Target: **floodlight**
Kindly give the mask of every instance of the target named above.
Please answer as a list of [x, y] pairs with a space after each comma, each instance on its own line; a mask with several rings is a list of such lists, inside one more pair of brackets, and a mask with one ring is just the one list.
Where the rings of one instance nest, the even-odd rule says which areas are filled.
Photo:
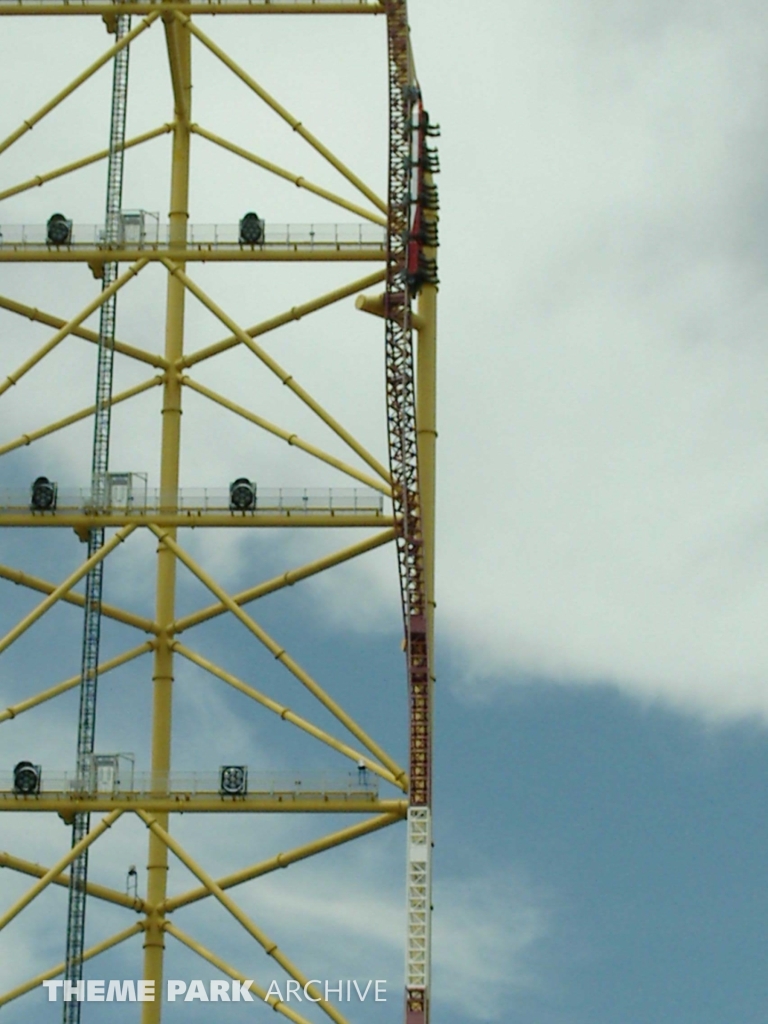
[[59, 246], [68, 244], [71, 240], [72, 230], [72, 221], [67, 219], [65, 216], [59, 213], [54, 213], [49, 219], [47, 223], [47, 236], [49, 243]]
[[246, 795], [247, 791], [247, 766], [223, 766], [220, 770], [220, 791], [221, 795], [233, 796], [236, 795]]
[[245, 511], [254, 508], [256, 503], [256, 486], [248, 478], [237, 478], [230, 486], [230, 509], [234, 511]]
[[253, 245], [261, 243], [264, 237], [264, 223], [255, 212], [248, 212], [242, 218], [239, 223], [239, 239], [242, 244]]
[[25, 795], [30, 795], [38, 793], [40, 789], [41, 773], [40, 766], [35, 766], [32, 762], [26, 761], [20, 761], [15, 766], [13, 770], [13, 786], [14, 792]]
[[38, 510], [42, 511], [55, 509], [57, 496], [57, 485], [44, 476], [37, 477], [31, 487], [31, 491], [30, 506], [32, 510]]

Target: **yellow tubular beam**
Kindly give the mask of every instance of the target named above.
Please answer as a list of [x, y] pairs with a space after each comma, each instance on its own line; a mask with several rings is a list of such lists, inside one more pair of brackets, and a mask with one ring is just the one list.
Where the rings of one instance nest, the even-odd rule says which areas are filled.
[[96, 72], [113, 58], [115, 54], [127, 46], [153, 22], [159, 16], [159, 12], [152, 12], [138, 25], [117, 42], [34, 114], [24, 121], [21, 126], [0, 143], [0, 153], [3, 152], [41, 120]]
[[163, 262], [171, 274], [179, 279], [189, 291], [245, 345], [295, 394], [362, 459], [383, 479], [390, 482], [390, 473], [374, 457], [313, 398], [260, 346], [241, 328], [195, 283], [172, 260], [163, 258]]
[[310, 132], [249, 75], [191, 21], [187, 16], [177, 13], [176, 17], [186, 25], [191, 33], [216, 56], [238, 77], [319, 153], [375, 206], [386, 214], [387, 204]]
[[[0, 712], [0, 722], [12, 719], [25, 712], [79, 685], [81, 681], [81, 675], [78, 674], [34, 696], [9, 707]], [[146, 641], [146, 642], [126, 652], [100, 664], [97, 669], [98, 675], [102, 676], [111, 670], [121, 666], [150, 651], [154, 646], [154, 641]]]
[[383, 768], [378, 764], [293, 712], [289, 709], [261, 693], [238, 678], [202, 656], [178, 642], [173, 645], [175, 651], [189, 660], [276, 714], [282, 719], [291, 723], [338, 752], [356, 762], [363, 761], [370, 770], [387, 781], [405, 790], [404, 783], [395, 779], [391, 772]]
[[[22, 315], [34, 322], [39, 322], [55, 328], [60, 328], [66, 325], [65, 320], [0, 295], [0, 308]], [[158, 368], [167, 369], [167, 362], [162, 356], [145, 351], [115, 340], [114, 345], [115, 351]], [[98, 345], [100, 340], [98, 333], [82, 327], [75, 327], [70, 330], [70, 334], [84, 339]]]
[[101, 561], [133, 532], [137, 524], [130, 524], [120, 530], [74, 572], [53, 591], [31, 612], [20, 621], [0, 642], [0, 652], [5, 650], [40, 618], [97, 564]]
[[[385, 13], [385, 8], [381, 3], [369, 4], [346, 2], [333, 3], [329, 2], [318, 3], [314, 0], [303, 2], [280, 2], [269, 0], [265, 3], [255, 3], [251, 0], [219, 2], [212, 3], [208, 0], [164, 0], [164, 6], [171, 10], [178, 10], [185, 13], [209, 15], [231, 15], [238, 14], [259, 15], [302, 14], [325, 15], [329, 14], [376, 15]], [[30, 16], [34, 15], [67, 16], [97, 15], [106, 17], [114, 15], [113, 0], [109, 3], [97, 2], [52, 4], [48, 2], [35, 4], [26, 0], [22, 3], [0, 3], [0, 16]], [[121, 5], [127, 15], [153, 12], [156, 8], [158, 0], [124, 0]]]
[[[245, 333], [252, 338], [265, 334], [288, 323], [301, 319], [302, 317], [350, 296], [366, 288], [382, 281], [386, 275], [386, 270], [381, 270], [349, 284], [334, 290], [306, 303], [293, 307], [286, 312], [247, 329]], [[240, 337], [231, 336], [186, 356], [179, 363], [181, 369], [190, 367], [196, 363], [211, 357], [240, 344]]]
[[[358, 470], [332, 455], [305, 441], [292, 432], [285, 430], [188, 377], [184, 376], [181, 380], [183, 384], [214, 402], [231, 411], [275, 436], [279, 437], [290, 445], [302, 450], [351, 477], [380, 492], [389, 497], [392, 493], [391, 486]], [[0, 448], [0, 456], [4, 450]]]
[[[388, 222], [384, 216], [373, 213], [358, 205], [347, 200], [324, 188], [306, 180], [303, 176], [299, 176], [266, 160], [251, 152], [197, 125], [191, 125], [191, 131], [219, 146], [292, 183], [358, 215], [370, 221], [386, 227]], [[4, 197], [0, 193], [0, 199]]]
[[[55, 967], [35, 977], [0, 996], [0, 1006], [4, 1005], [21, 996], [39, 987], [44, 981], [52, 979], [65, 971], [65, 964], [61, 963]], [[84, 951], [81, 962], [85, 962], [110, 949], [143, 930], [144, 925], [141, 921]]]
[[[229, 814], [258, 813], [281, 814], [354, 814], [386, 813], [406, 817], [408, 807], [408, 798], [380, 798], [371, 790], [349, 791], [319, 790], [313, 794], [302, 790], [247, 795], [231, 803], [218, 793], [204, 794], [176, 791], [166, 796], [154, 796], [136, 792], [106, 793], [89, 796], [72, 796], [63, 793], [47, 792], [24, 798], [8, 791], [0, 791], [0, 813], [55, 813], [69, 823], [74, 815], [114, 810], [135, 811], [138, 803], [146, 811], [161, 816], [173, 814]], [[155, 913], [155, 905], [147, 900], [149, 917]]]
[[[101, 608], [101, 615], [134, 627], [149, 633], [158, 633], [158, 627], [151, 620], [108, 604], [102, 603]], [[0, 578], [4, 578], [17, 584], [42, 593], [50, 594], [56, 589], [56, 585], [21, 571], [0, 564]], [[85, 606], [85, 598], [83, 594], [69, 592], [61, 597], [61, 601], [81, 607]]]
[[317, 999], [318, 1004], [336, 1024], [347, 1024], [346, 1020], [337, 1009], [323, 998], [316, 986], [309, 984], [309, 980], [285, 955], [279, 948], [240, 908], [221, 888], [209, 874], [193, 859], [175, 839], [160, 826], [156, 820], [142, 810], [137, 809], [137, 814], [157, 838], [165, 844], [174, 854], [211, 893], [219, 902], [284, 970]]
[[[270, 580], [232, 596], [232, 600], [238, 605], [242, 605], [279, 590], [360, 555], [392, 541], [395, 536], [395, 530], [389, 529], [348, 547], [298, 568], [290, 570]], [[176, 634], [224, 613], [228, 610], [223, 604], [218, 603], [179, 619], [170, 627], [169, 632]]]
[[[248, 980], [245, 975], [237, 971], [219, 957], [204, 947], [174, 925], [169, 922], [165, 926], [166, 931], [184, 945], [217, 968], [218, 970], [232, 978], [241, 982]], [[261, 1000], [267, 1003], [275, 1010], [297, 1024], [310, 1024], [310, 1022], [280, 1000], [275, 996], [267, 996], [267, 991], [253, 981], [248, 988]]]
[[[95, 413], [96, 406], [92, 405], [35, 431], [31, 431], [0, 447], [0, 456], [18, 448], [29, 445], [34, 441], [58, 431], [74, 423], [87, 418]], [[109, 401], [109, 406], [114, 406], [163, 383], [163, 377], [158, 375], [122, 392], [112, 396]]]
[[112, 825], [122, 813], [120, 808], [108, 814], [77, 843], [24, 894], [0, 919], [0, 932], [11, 921], [71, 863]]
[[[93, 897], [140, 912], [144, 911], [145, 905], [143, 900], [92, 882], [86, 882], [86, 892]], [[40, 865], [15, 857], [4, 851], [0, 851], [0, 867], [4, 867], [21, 873], [40, 878], [44, 877], [48, 870]], [[52, 880], [52, 884], [68, 888], [70, 881], [69, 875], [63, 874]]]
[[[278, 243], [257, 248], [230, 247], [212, 248], [208, 242], [190, 243], [188, 248], [175, 248], [172, 253], [181, 262], [190, 261], [206, 263], [309, 262], [384, 262], [387, 257], [385, 245], [360, 247], [357, 243], [339, 243], [336, 248], [313, 248], [311, 243]], [[142, 253], [147, 262], [162, 262], [168, 249], [159, 245], [139, 250], [136, 244], [127, 245], [123, 248], [106, 250], [95, 245], [76, 244], [58, 249], [42, 244], [17, 246], [7, 244], [0, 248], [0, 263], [71, 263], [102, 264], [106, 261], [125, 263], [136, 259], [138, 252]]]
[[98, 296], [79, 313], [62, 327], [51, 339], [29, 358], [13, 373], [9, 375], [4, 382], [0, 383], [0, 396], [6, 391], [48, 354], [77, 327], [93, 313], [98, 309], [116, 292], [139, 272], [147, 262], [147, 258], [142, 258], [137, 261], [111, 285], [101, 291]]
[[[109, 149], [105, 149], [51, 171], [38, 175], [24, 182], [0, 192], [0, 201], [12, 196], [33, 188], [99, 161], [109, 156]], [[123, 144], [115, 147], [119, 150], [126, 150], [173, 130], [171, 124], [167, 124], [128, 140]]]
[[234, 602], [231, 596], [224, 591], [197, 562], [160, 528], [150, 525], [151, 529], [166, 547], [170, 549], [175, 555], [219, 600], [291, 673], [384, 765], [388, 768], [396, 780], [405, 781], [406, 772], [391, 759], [343, 709], [323, 690], [321, 686], [288, 655], [285, 650]]
[[[174, 656], [165, 627], [175, 619], [176, 560], [169, 550], [160, 546], [157, 553], [156, 586], [156, 620], [161, 630], [154, 651], [151, 750], [152, 790], [161, 793], [171, 767], [171, 754]], [[185, 251], [189, 206], [190, 148], [189, 119], [192, 93], [191, 40], [188, 32], [172, 17], [164, 25], [167, 54], [174, 91], [175, 123], [173, 133], [169, 219], [169, 247], [174, 254]], [[167, 896], [168, 850], [155, 834], [150, 834], [148, 848], [147, 899], [152, 908], [146, 919], [143, 977], [154, 982], [156, 992], [162, 992], [164, 968], [164, 917], [156, 909]], [[160, 472], [161, 505], [175, 507], [178, 493], [181, 436], [182, 394], [179, 374], [176, 370], [167, 372], [163, 391]], [[166, 285], [165, 357], [169, 366], [174, 368], [183, 355], [186, 291], [179, 281], [169, 276]], [[162, 1001], [142, 1003], [141, 1024], [161, 1024]], [[159, 823], [167, 829], [168, 813], [159, 814]]]
[[188, 509], [180, 512], [110, 513], [71, 512], [59, 509], [52, 514], [43, 515], [29, 511], [2, 513], [0, 520], [3, 526], [38, 528], [71, 528], [77, 531], [101, 527], [123, 526], [128, 520], [142, 526], [153, 524], [166, 527], [215, 528], [331, 528], [379, 528], [392, 525], [395, 521], [392, 516], [377, 512], [333, 512], [329, 514], [288, 510], [242, 517], [231, 512], [211, 513], [202, 510]]
[[[329, 849], [339, 846], [402, 820], [399, 815], [383, 814], [358, 824], [343, 829], [285, 852], [281, 852], [274, 857], [219, 879], [217, 883], [221, 889], [227, 889], [280, 869]], [[169, 914], [181, 907], [208, 897], [211, 892], [203, 886], [166, 900], [165, 909]]]

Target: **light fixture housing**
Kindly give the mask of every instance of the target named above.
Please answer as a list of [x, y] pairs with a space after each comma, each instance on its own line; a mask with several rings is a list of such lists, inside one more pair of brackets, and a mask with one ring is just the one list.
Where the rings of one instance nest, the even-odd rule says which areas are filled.
[[247, 766], [229, 765], [220, 767], [220, 793], [224, 796], [243, 796], [247, 794], [247, 785], [248, 771]]
[[56, 508], [57, 496], [57, 483], [50, 481], [46, 476], [40, 476], [34, 480], [31, 486], [30, 503], [30, 508], [35, 511], [52, 511]]
[[47, 238], [49, 243], [57, 246], [66, 245], [70, 243], [72, 236], [72, 221], [67, 219], [62, 213], [54, 213], [47, 222]]
[[235, 511], [247, 511], [255, 508], [256, 502], [256, 485], [247, 478], [238, 478], [231, 484], [229, 489], [230, 495], [230, 510]]
[[39, 793], [41, 781], [41, 769], [39, 765], [35, 765], [29, 761], [20, 761], [14, 766], [13, 773], [13, 791], [18, 794], [25, 795], [33, 795]]
[[239, 223], [239, 240], [241, 244], [250, 245], [257, 245], [264, 241], [264, 221], [260, 219], [256, 213], [251, 211], [245, 214], [241, 219]]

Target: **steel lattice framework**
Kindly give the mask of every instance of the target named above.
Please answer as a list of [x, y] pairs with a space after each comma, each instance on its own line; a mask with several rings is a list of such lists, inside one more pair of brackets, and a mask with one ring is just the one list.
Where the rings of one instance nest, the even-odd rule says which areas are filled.
[[[206, 897], [216, 900], [333, 1022], [347, 1024], [346, 1016], [235, 901], [228, 889], [405, 820], [407, 840], [404, 1013], [406, 1024], [426, 1024], [430, 1017], [432, 733], [436, 399], [437, 156], [426, 140], [439, 132], [426, 113], [412, 63], [406, 0], [0, 0], [0, 18], [101, 16], [116, 40], [101, 56], [0, 143], [0, 176], [5, 152], [107, 63], [114, 65], [109, 147], [14, 185], [1, 180], [0, 201], [107, 159], [106, 225], [102, 231], [69, 224], [64, 234], [4, 227], [0, 240], [0, 263], [87, 265], [101, 282], [100, 293], [69, 320], [0, 294], [0, 309], [54, 329], [48, 340], [19, 366], [1, 371], [0, 398], [69, 338], [81, 338], [97, 346], [95, 404], [0, 444], [0, 457], [94, 416], [91, 488], [71, 493], [45, 480], [48, 497], [0, 497], [0, 528], [73, 529], [88, 548], [84, 560], [58, 585], [9, 565], [0, 565], [0, 576], [45, 597], [0, 638], [0, 657], [56, 605], [83, 608], [82, 666], [78, 674], [23, 697], [0, 712], [1, 726], [78, 687], [80, 703], [76, 772], [59, 782], [30, 762], [19, 762], [5, 784], [0, 764], [0, 812], [54, 812], [73, 825], [72, 847], [48, 868], [0, 851], [0, 865], [36, 879], [31, 888], [0, 914], [0, 934], [49, 884], [70, 888], [66, 961], [0, 995], [1, 1007], [62, 974], [76, 988], [85, 962], [138, 934], [144, 939], [143, 979], [155, 985], [157, 997], [141, 1004], [141, 1024], [160, 1024], [166, 939], [173, 938], [234, 980], [245, 976], [176, 925], [171, 914]], [[201, 17], [208, 15], [367, 15], [386, 27], [389, 100], [388, 196], [383, 200], [200, 27]], [[406, 771], [244, 606], [389, 543], [396, 549], [402, 607], [409, 716], [409, 765]], [[345, 785], [254, 785], [244, 769], [224, 769], [216, 784], [179, 784], [171, 760], [171, 716], [177, 658], [205, 671], [356, 765]], [[384, 320], [388, 459], [377, 458], [261, 345], [258, 337], [355, 295], [357, 308]], [[250, 491], [191, 499], [179, 486], [183, 393], [192, 392], [363, 485], [365, 491], [308, 493]], [[190, 142], [195, 135], [366, 221], [341, 223], [321, 232], [260, 223], [255, 236], [217, 230], [212, 237], [189, 225]], [[192, 121], [192, 45], [204, 47], [325, 160], [363, 198], [353, 202], [224, 138]], [[364, 820], [216, 880], [171, 833], [170, 816], [181, 809], [186, 813], [254, 813], [358, 813]], [[361, 528], [375, 531], [366, 538], [233, 595], [179, 541], [179, 531], [187, 528]], [[191, 270], [200, 260], [215, 264], [379, 261], [383, 268], [245, 329], [202, 288]], [[145, 656], [152, 658], [151, 766], [145, 778], [105, 786], [95, 771], [96, 688], [99, 677]], [[347, 732], [341, 740], [181, 641], [182, 633], [224, 614], [235, 618]], [[197, 366], [234, 348], [245, 350], [278, 379], [353, 456], [343, 459], [211, 389], [196, 377]], [[162, 391], [159, 488], [121, 501], [109, 471], [111, 409], [155, 389]], [[123, 158], [127, 151], [166, 134], [172, 142], [170, 217], [151, 237], [130, 235], [122, 208]], [[126, 140], [128, 48], [155, 25], [163, 29], [173, 95], [173, 121]], [[138, 816], [149, 836], [146, 894], [123, 893], [87, 879], [89, 850], [125, 813]], [[137, 531], [149, 531], [157, 540], [155, 613], [143, 616], [102, 600], [104, 561]], [[117, 296], [152, 265], [167, 271], [164, 351], [152, 352], [116, 338]], [[101, 900], [138, 914], [135, 924], [88, 948], [85, 942], [85, 898]], [[192, 297], [227, 329], [228, 337], [191, 352], [185, 346], [185, 307]], [[182, 617], [177, 608], [176, 568], [181, 563], [214, 597], [214, 603]], [[144, 632], [145, 641], [100, 662], [99, 635], [104, 618]], [[114, 354], [153, 369], [154, 376], [117, 394], [112, 387]], [[169, 894], [169, 853], [198, 879], [198, 889]], [[307, 1018], [254, 981], [250, 989], [284, 1017], [307, 1024]], [[79, 1021], [80, 1004], [64, 1002], [64, 1021]], [[83, 326], [98, 312], [99, 332]], [[383, 282], [381, 295], [361, 294]], [[89, 815], [107, 812], [94, 827]]]

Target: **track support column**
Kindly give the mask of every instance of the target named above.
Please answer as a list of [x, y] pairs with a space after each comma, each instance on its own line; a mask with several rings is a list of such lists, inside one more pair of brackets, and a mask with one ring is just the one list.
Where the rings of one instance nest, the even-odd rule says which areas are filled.
[[[156, 620], [161, 626], [154, 658], [152, 729], [152, 790], [158, 794], [167, 791], [171, 760], [173, 650], [167, 629], [175, 620], [176, 558], [171, 549], [160, 543], [157, 554]], [[171, 252], [185, 250], [187, 230], [190, 151], [191, 52], [189, 31], [169, 14], [165, 25], [167, 45], [175, 103], [169, 232]], [[165, 356], [168, 366], [163, 393], [160, 486], [162, 507], [175, 510], [178, 502], [181, 425], [181, 375], [175, 367], [183, 355], [185, 287], [175, 276], [168, 274], [167, 290]], [[144, 949], [144, 979], [154, 982], [155, 1001], [142, 1003], [142, 1024], [160, 1024], [163, 995], [164, 913], [161, 909], [167, 894], [168, 848], [153, 832], [149, 835], [147, 902], [149, 910], [146, 922]], [[168, 831], [168, 814], [158, 813], [155, 818], [162, 829]], [[171, 527], [169, 533], [174, 540], [177, 530]]]

